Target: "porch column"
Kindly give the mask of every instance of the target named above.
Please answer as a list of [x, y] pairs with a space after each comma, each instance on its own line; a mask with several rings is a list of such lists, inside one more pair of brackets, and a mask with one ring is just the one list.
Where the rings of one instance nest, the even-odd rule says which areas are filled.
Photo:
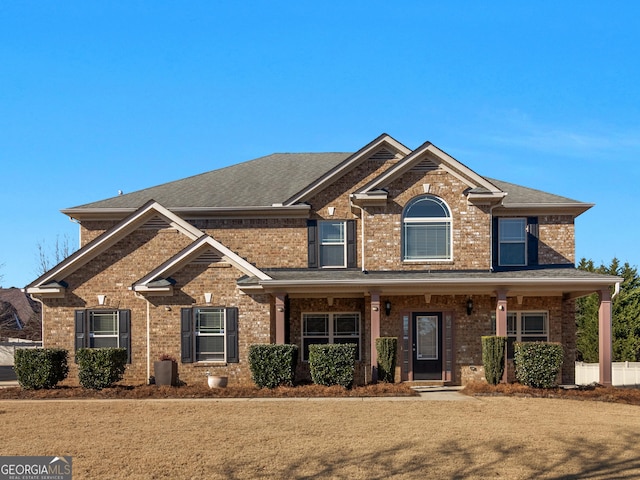
[[[497, 290], [496, 320], [496, 335], [498, 336], [507, 337], [507, 294], [506, 290]], [[504, 371], [502, 379], [502, 383], [507, 383], [508, 365], [506, 351], [505, 353], [505, 360]]]
[[599, 383], [606, 386], [612, 386], [612, 315], [611, 294], [608, 288], [604, 288], [599, 293], [600, 304], [599, 312]]
[[284, 344], [285, 342], [285, 294], [275, 294], [275, 344]]
[[371, 343], [370, 347], [371, 357], [371, 382], [377, 382], [378, 377], [377, 354], [376, 344], [375, 340], [380, 337], [380, 295], [377, 293], [371, 293]]

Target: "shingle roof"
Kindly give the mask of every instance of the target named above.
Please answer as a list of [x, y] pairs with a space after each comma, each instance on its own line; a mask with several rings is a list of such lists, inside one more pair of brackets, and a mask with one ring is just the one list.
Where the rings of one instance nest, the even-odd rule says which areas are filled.
[[[136, 209], [152, 199], [169, 209], [194, 207], [201, 208], [268, 207], [276, 204], [281, 204], [317, 180], [349, 157], [351, 153], [277, 153], [238, 164], [107, 199], [74, 207], [68, 210], [97, 209]], [[492, 183], [509, 194], [504, 198], [504, 205], [587, 205], [572, 199], [502, 181], [486, 178]]]
[[546, 192], [490, 178], [486, 179], [508, 194], [502, 202], [506, 206], [517, 204], [534, 204], [538, 205], [545, 204], [582, 204], [582, 202]]
[[180, 207], [236, 207], [269, 206], [282, 202], [295, 194], [346, 159], [350, 153], [277, 153], [238, 164], [130, 193], [75, 207], [80, 209], [89, 208], [137, 208], [151, 199], [170, 209]]

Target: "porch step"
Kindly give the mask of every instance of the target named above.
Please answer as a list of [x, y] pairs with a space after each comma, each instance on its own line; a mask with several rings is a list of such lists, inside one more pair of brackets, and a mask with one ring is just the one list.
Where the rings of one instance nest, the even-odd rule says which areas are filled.
[[415, 386], [411, 386], [412, 389], [419, 393], [440, 392], [458, 391], [464, 388], [461, 386], [434, 385], [417, 385]]

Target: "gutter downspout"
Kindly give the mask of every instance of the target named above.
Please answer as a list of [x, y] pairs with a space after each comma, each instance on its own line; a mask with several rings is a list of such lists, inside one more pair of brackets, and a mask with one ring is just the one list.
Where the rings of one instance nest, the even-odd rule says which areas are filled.
[[147, 380], [147, 385], [151, 376], [150, 353], [150, 303], [148, 299], [139, 293], [134, 291], [134, 296], [139, 299], [142, 299], [146, 301], [146, 340]]
[[621, 284], [620, 282], [616, 282], [615, 286], [614, 287], [614, 292], [611, 298], [613, 300], [620, 292], [620, 288]]

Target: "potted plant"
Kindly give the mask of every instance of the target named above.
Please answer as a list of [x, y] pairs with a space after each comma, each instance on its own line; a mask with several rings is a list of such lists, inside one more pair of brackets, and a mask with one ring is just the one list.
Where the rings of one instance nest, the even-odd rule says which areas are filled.
[[216, 375], [212, 374], [208, 371], [206, 372], [208, 383], [209, 388], [223, 388], [227, 386], [228, 380], [227, 376]]
[[173, 386], [177, 385], [177, 362], [175, 358], [167, 354], [162, 354], [157, 361], [154, 362], [154, 369], [155, 385], [168, 385]]

